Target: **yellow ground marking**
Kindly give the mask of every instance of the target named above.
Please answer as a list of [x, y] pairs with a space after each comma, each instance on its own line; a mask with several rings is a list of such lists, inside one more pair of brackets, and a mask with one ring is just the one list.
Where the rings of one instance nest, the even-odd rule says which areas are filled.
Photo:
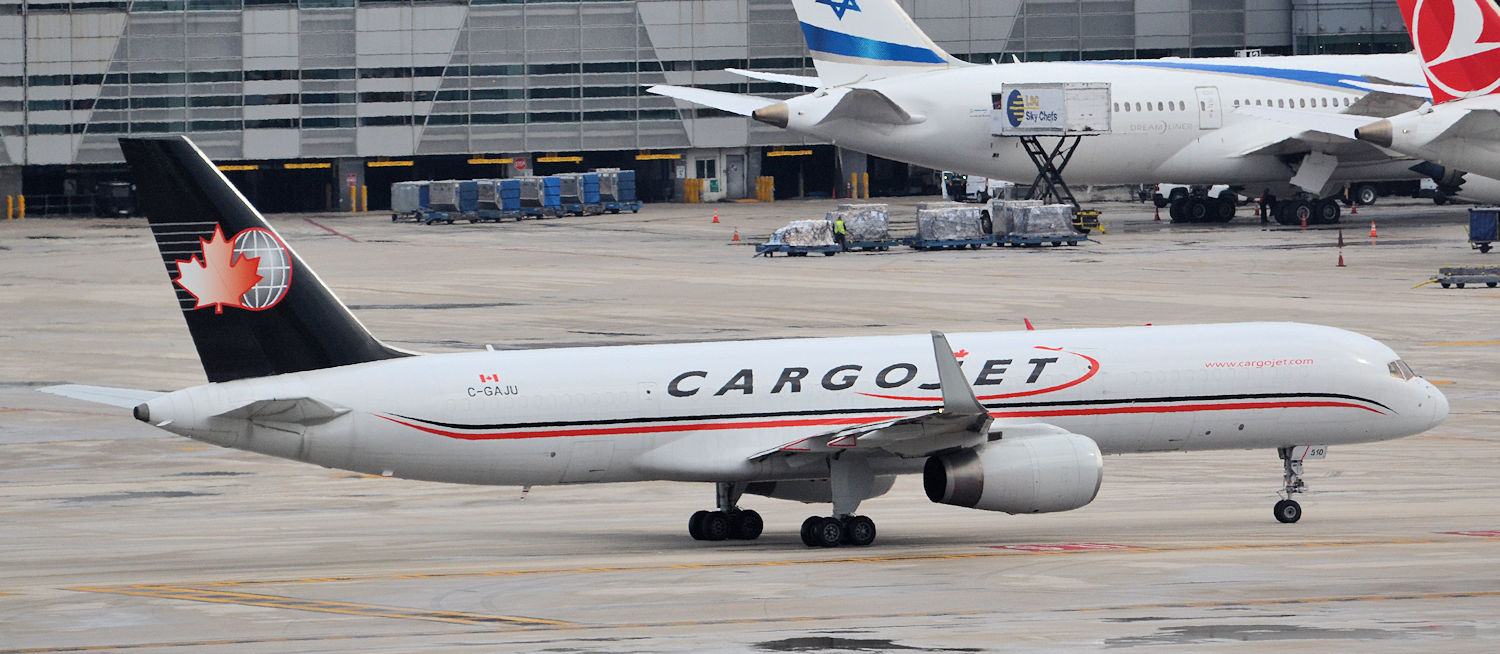
[[1452, 381], [1439, 381], [1427, 380], [1432, 384], [1436, 386], [1447, 385], [1453, 385], [1456, 383]]
[[245, 605], [295, 610], [389, 618], [432, 621], [472, 625], [567, 626], [566, 622], [525, 617], [416, 609], [321, 600], [302, 599], [293, 597], [154, 585], [133, 585], [124, 587], [74, 587], [67, 590], [84, 592], [129, 595], [202, 602]]
[[1479, 346], [1500, 345], [1500, 340], [1487, 340], [1483, 341], [1441, 341], [1424, 343], [1423, 346], [1434, 346], [1438, 347], [1447, 346]]
[[1322, 547], [1326, 548], [1341, 547], [1413, 545], [1460, 542], [1451, 537], [1357, 541], [1336, 541], [1152, 547], [1126, 546], [1114, 549], [1093, 549], [1037, 551], [987, 548], [982, 551], [939, 554], [923, 554], [699, 563], [654, 564], [629, 566], [604, 566], [425, 573], [409, 573], [364, 576], [348, 575], [255, 580], [214, 581], [193, 585], [207, 587], [222, 587], [354, 582], [387, 579], [428, 579], [571, 574], [646, 572], [650, 571], [732, 569], [744, 568], [869, 563], [892, 563], [934, 561], [951, 561], [1021, 556], [1062, 556], [1096, 554], [1133, 554], [1200, 551], [1241, 551]]

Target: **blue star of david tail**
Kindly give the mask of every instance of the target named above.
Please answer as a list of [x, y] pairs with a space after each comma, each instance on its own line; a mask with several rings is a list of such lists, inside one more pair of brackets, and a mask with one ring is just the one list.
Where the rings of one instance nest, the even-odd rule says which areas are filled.
[[855, 0], [815, 0], [816, 3], [830, 6], [840, 21], [848, 11], [860, 12], [861, 11]]

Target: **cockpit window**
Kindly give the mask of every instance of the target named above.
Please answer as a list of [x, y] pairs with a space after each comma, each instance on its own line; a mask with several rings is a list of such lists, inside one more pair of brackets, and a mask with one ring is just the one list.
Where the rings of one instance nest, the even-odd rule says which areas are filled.
[[1410, 380], [1416, 376], [1405, 362], [1399, 359], [1389, 363], [1388, 368], [1390, 375], [1394, 378], [1404, 380]]

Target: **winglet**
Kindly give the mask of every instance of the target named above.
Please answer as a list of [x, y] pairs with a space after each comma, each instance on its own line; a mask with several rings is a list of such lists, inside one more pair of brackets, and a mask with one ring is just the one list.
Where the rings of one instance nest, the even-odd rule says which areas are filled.
[[1031, 331], [1035, 330], [1035, 328], [1029, 319], [1030, 318], [1023, 318], [1024, 325], [1027, 331]]
[[944, 413], [964, 415], [987, 414], [987, 411], [978, 400], [963, 373], [944, 334], [938, 331], [931, 331], [942, 396]]

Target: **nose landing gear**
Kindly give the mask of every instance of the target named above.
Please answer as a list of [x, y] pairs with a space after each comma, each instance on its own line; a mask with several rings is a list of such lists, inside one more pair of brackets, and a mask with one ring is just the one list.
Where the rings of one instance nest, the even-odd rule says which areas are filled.
[[1293, 458], [1294, 450], [1303, 449], [1298, 447], [1279, 447], [1278, 454], [1283, 463], [1284, 479], [1283, 498], [1275, 504], [1273, 509], [1276, 519], [1282, 523], [1296, 523], [1303, 513], [1300, 504], [1292, 498], [1295, 494], [1306, 492], [1307, 487], [1302, 478], [1303, 467], [1301, 458]]

